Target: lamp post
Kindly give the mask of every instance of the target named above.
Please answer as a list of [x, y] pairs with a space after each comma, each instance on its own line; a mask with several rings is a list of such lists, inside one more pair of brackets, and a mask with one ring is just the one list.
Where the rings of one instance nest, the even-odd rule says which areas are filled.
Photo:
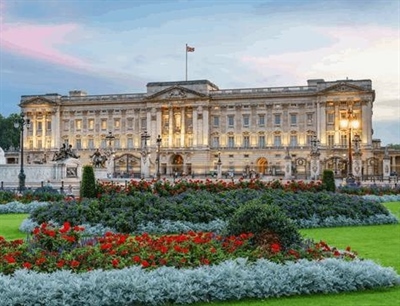
[[160, 169], [160, 148], [162, 140], [161, 136], [159, 134], [156, 140], [157, 146], [157, 180], [160, 180], [161, 176]]
[[141, 173], [142, 179], [143, 179], [149, 176], [149, 172], [148, 155], [147, 141], [150, 137], [146, 130], [141, 136], [142, 146], [142, 156], [141, 169]]
[[24, 172], [24, 126], [26, 126], [29, 130], [30, 124], [30, 119], [25, 119], [23, 113], [21, 113], [21, 115], [16, 119], [14, 123], [14, 127], [20, 131], [20, 172], [18, 176], [19, 182], [19, 192], [21, 193], [24, 191], [25, 187], [25, 182], [26, 176]]
[[352, 108], [349, 108], [347, 112], [346, 117], [341, 120], [340, 124], [342, 128], [347, 129], [348, 141], [348, 169], [347, 173], [346, 184], [350, 186], [354, 186], [355, 184], [355, 180], [352, 169], [353, 164], [352, 141], [352, 133], [353, 129], [357, 129], [359, 126], [359, 122], [355, 117]]
[[113, 141], [115, 140], [115, 136], [113, 135], [111, 131], [110, 131], [108, 135], [105, 138], [108, 142], [110, 153], [111, 154], [113, 153], [112, 142]]

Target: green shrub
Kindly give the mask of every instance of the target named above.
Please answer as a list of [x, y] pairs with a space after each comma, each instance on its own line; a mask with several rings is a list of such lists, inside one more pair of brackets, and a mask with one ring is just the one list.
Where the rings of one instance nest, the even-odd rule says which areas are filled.
[[83, 167], [83, 171], [81, 184], [80, 189], [80, 197], [83, 198], [92, 198], [96, 197], [97, 194], [96, 189], [96, 184], [94, 172], [93, 167], [89, 165], [87, 165]]
[[323, 171], [323, 176], [322, 181], [324, 186], [327, 191], [335, 192], [336, 188], [334, 177], [334, 174], [332, 170], [327, 169]]
[[262, 245], [273, 243], [280, 243], [282, 247], [287, 248], [294, 244], [298, 244], [301, 240], [301, 236], [292, 220], [291, 221], [279, 207], [270, 203], [263, 203], [258, 200], [252, 200], [240, 207], [236, 211], [228, 222], [227, 229], [227, 233], [230, 235], [239, 235], [243, 233], [254, 233], [254, 240], [257, 244]]

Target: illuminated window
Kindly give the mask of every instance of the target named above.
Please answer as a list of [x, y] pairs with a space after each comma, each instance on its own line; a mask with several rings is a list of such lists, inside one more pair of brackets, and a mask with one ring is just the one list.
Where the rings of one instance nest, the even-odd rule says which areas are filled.
[[120, 119], [115, 119], [114, 122], [114, 127], [115, 129], [119, 129], [120, 127], [120, 122], [121, 124]]
[[103, 130], [107, 130], [107, 119], [102, 119], [101, 122], [101, 129]]
[[89, 119], [88, 122], [88, 128], [89, 130], [93, 130], [94, 128], [94, 119]]
[[328, 146], [330, 147], [333, 147], [334, 145], [334, 135], [328, 135], [328, 140], [327, 138], [328, 142]]
[[75, 119], [75, 130], [80, 131], [82, 128], [82, 121], [81, 119], [77, 119], [76, 121]]

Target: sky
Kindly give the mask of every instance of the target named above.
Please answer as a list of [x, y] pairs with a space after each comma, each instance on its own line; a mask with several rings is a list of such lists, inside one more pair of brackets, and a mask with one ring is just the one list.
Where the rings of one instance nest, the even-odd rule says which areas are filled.
[[177, 81], [185, 80], [185, 44], [195, 48], [195, 52], [188, 53], [188, 80], [207, 79], [222, 89], [285, 86], [306, 86], [308, 79], [323, 79], [327, 81], [350, 79], [371, 79], [376, 95], [373, 110], [373, 139], [382, 139], [382, 144], [400, 144], [400, 0], [242, 0], [73, 0], [0, 0], [0, 113], [4, 116], [19, 112], [20, 95], [55, 93], [67, 95], [70, 90], [83, 90], [90, 94], [144, 93], [148, 82]]

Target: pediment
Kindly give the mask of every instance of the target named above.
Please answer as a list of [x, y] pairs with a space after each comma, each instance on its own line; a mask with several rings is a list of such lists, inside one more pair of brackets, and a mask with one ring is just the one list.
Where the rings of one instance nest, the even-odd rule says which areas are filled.
[[57, 105], [57, 102], [53, 101], [49, 99], [47, 99], [43, 97], [37, 96], [38, 97], [33, 97], [22, 102], [21, 101], [21, 105], [41, 105], [45, 104], [50, 105]]
[[354, 92], [365, 91], [365, 88], [344, 82], [340, 82], [340, 83], [330, 86], [320, 91], [321, 92], [325, 93], [332, 92], [336, 93], [339, 92]]
[[146, 98], [149, 99], [171, 100], [175, 100], [194, 99], [202, 98], [206, 97], [206, 95], [202, 93], [193, 90], [180, 86], [176, 85], [165, 89], [151, 95]]

